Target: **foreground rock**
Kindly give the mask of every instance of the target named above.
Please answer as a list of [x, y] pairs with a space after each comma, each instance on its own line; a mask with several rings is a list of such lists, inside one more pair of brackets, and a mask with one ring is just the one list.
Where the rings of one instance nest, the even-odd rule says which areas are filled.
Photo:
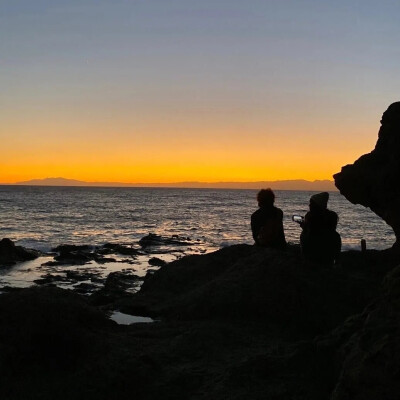
[[379, 137], [374, 150], [369, 153], [362, 156], [351, 165], [347, 165], [343, 167], [340, 173], [334, 175], [335, 184], [343, 195], [350, 201], [355, 204], [360, 204], [370, 208], [393, 228], [396, 238], [394, 249], [400, 253], [400, 192], [399, 188], [400, 176], [400, 102], [396, 102], [389, 106], [382, 116], [381, 127], [379, 133]]
[[[314, 336], [330, 330], [345, 320], [348, 316], [361, 311], [376, 292], [375, 276], [362, 280], [341, 269], [332, 269], [310, 270], [304, 266], [297, 247], [292, 247], [285, 253], [279, 251], [246, 245], [235, 245], [207, 255], [186, 257], [167, 265], [146, 278], [139, 293], [132, 298], [119, 303], [121, 308], [132, 313], [144, 313], [155, 318], [182, 320], [227, 319], [232, 320], [255, 321], [275, 326], [287, 334], [293, 334], [298, 337]], [[351, 263], [351, 252], [345, 261]]]
[[35, 259], [39, 256], [39, 252], [34, 250], [26, 249], [20, 246], [16, 246], [11, 240], [7, 238], [3, 238], [0, 242], [0, 267], [13, 265], [18, 262], [22, 261], [26, 261]]
[[[290, 247], [287, 253], [242, 245], [230, 247], [204, 256], [190, 256], [174, 262], [147, 276], [140, 293], [128, 296], [117, 273], [110, 277], [106, 288], [121, 311], [130, 311], [136, 315], [161, 317], [161, 322], [120, 327], [109, 320], [85, 299], [74, 293], [54, 288], [36, 288], [0, 295], [0, 398], [11, 399], [144, 399], [148, 400], [165, 399], [277, 399], [328, 400], [333, 396], [334, 400], [386, 398], [391, 400], [398, 389], [400, 313], [399, 300], [399, 270], [393, 269], [392, 261], [378, 252], [356, 253], [343, 253], [342, 268], [314, 270], [307, 269], [302, 263], [296, 247]], [[380, 282], [388, 270], [383, 286]], [[130, 283], [123, 277], [124, 284]]]
[[71, 292], [53, 287], [33, 288], [0, 295], [0, 335], [1, 359], [0, 367], [1, 375], [8, 374], [14, 370], [30, 370], [33, 366], [37, 368], [44, 367], [68, 368], [74, 366], [85, 352], [89, 350], [93, 338], [97, 329], [110, 326], [110, 322], [97, 310], [86, 305], [83, 298]]
[[113, 308], [113, 304], [117, 299], [120, 300], [128, 296], [129, 296], [129, 290], [138, 290], [138, 286], [142, 279], [129, 271], [117, 271], [109, 274], [104, 284], [104, 287], [99, 290], [92, 293], [89, 300], [91, 305], [102, 306], [109, 305], [109, 308]]
[[357, 400], [369, 400], [380, 399], [397, 400], [400, 395], [400, 382], [399, 378], [400, 362], [400, 266], [388, 274], [384, 281], [382, 292], [375, 302], [370, 304], [361, 314], [348, 322], [348, 326], [339, 328], [336, 333], [349, 338], [340, 348], [337, 353], [341, 369], [339, 378], [332, 396], [332, 400], [352, 399]]

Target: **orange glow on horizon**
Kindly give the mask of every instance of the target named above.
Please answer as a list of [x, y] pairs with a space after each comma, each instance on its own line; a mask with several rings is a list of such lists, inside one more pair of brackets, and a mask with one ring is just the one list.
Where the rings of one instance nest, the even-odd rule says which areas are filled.
[[167, 183], [188, 181], [209, 182], [243, 182], [300, 179], [310, 180], [331, 179], [333, 174], [339, 171], [341, 166], [358, 158], [356, 154], [347, 154], [337, 155], [329, 159], [318, 154], [308, 155], [294, 151], [264, 155], [259, 153], [249, 161], [234, 154], [229, 155], [216, 152], [207, 158], [207, 152], [202, 160], [191, 155], [179, 154], [173, 161], [168, 157], [162, 157], [162, 154], [148, 156], [152, 158], [148, 163], [142, 158], [137, 160], [121, 162], [117, 157], [106, 157], [103, 162], [98, 163], [83, 154], [81, 159], [77, 154], [67, 160], [50, 157], [46, 160], [35, 160], [28, 157], [28, 160], [11, 160], [7, 164], [3, 161], [0, 167], [0, 183], [13, 183], [33, 179], [41, 179], [51, 177], [61, 177], [91, 182], [150, 183]]
[[14, 121], [7, 130], [3, 127], [0, 132], [4, 137], [0, 162], [0, 184], [52, 177], [61, 177], [91, 182], [150, 183], [168, 183], [189, 181], [206, 182], [246, 182], [303, 179], [312, 180], [332, 179], [332, 175], [340, 170], [341, 166], [351, 163], [364, 153], [371, 151], [376, 140], [376, 126], [350, 124], [346, 125], [299, 121], [295, 125], [287, 120], [285, 126], [274, 120], [265, 125], [252, 123], [247, 126], [219, 125], [213, 128], [209, 121], [201, 126], [187, 123], [179, 126], [176, 121], [158, 123], [149, 121], [132, 127], [126, 121], [119, 126], [103, 125], [98, 121], [79, 125], [50, 119], [46, 124], [38, 122], [30, 125], [26, 122]]
[[[26, 180], [58, 177], [94, 182], [151, 183], [170, 183], [186, 181], [211, 182], [246, 182], [301, 179], [312, 180], [332, 179], [332, 175], [374, 148], [382, 114], [391, 103], [398, 100], [398, 55], [395, 51], [400, 26], [396, 18], [400, 6], [394, 3], [381, 8], [369, 1], [361, 11], [353, 2], [302, 4], [273, 1], [256, 2], [250, 7], [241, 2], [171, 2], [101, 2], [100, 8], [97, 2], [36, 2], [24, 0], [3, 8], [4, 16], [0, 29], [2, 36], [2, 79], [0, 139], [0, 183], [13, 183]], [[374, 20], [378, 9], [379, 21]]]

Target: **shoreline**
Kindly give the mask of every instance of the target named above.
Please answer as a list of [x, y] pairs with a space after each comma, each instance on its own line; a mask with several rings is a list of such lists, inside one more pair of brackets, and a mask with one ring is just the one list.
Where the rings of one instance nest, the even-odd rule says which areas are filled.
[[[207, 248], [189, 239], [175, 236], [165, 237], [154, 234], [150, 234], [131, 244], [125, 243], [106, 243], [102, 245], [80, 245], [68, 244], [60, 245], [45, 252], [35, 249], [27, 249], [38, 254], [34, 260], [20, 261], [6, 268], [0, 266], [0, 293], [22, 288], [27, 288], [33, 285], [50, 285], [62, 288], [76, 290], [79, 294], [89, 295], [103, 287], [109, 274], [113, 273], [131, 275], [137, 280], [135, 292], [139, 290], [142, 282], [148, 272], [152, 273], [164, 265], [188, 256], [198, 254], [210, 254], [236, 245], [229, 245], [218, 248]], [[356, 248], [342, 248], [341, 254], [361, 252], [361, 246]], [[299, 243], [288, 242], [289, 253], [295, 251], [299, 253]], [[384, 252], [390, 249], [367, 249], [373, 252]], [[254, 245], [242, 244], [248, 246]], [[15, 244], [19, 244], [18, 240]]]
[[[84, 397], [97, 399], [128, 398], [134, 391], [136, 399], [153, 400], [164, 398], [193, 398], [204, 400], [211, 398], [254, 399], [295, 397], [310, 400], [327, 400], [334, 392], [337, 400], [344, 380], [354, 369], [370, 371], [367, 361], [352, 367], [348, 358], [359, 349], [353, 345], [355, 339], [364, 337], [364, 321], [375, 322], [369, 315], [380, 315], [380, 299], [384, 292], [387, 299], [398, 294], [390, 291], [398, 276], [397, 260], [392, 260], [388, 251], [344, 252], [340, 268], [312, 269], [302, 264], [298, 249], [295, 245], [285, 252], [248, 245], [234, 245], [211, 253], [186, 256], [163, 265], [146, 275], [139, 291], [128, 291], [138, 281], [123, 274], [109, 273], [103, 287], [88, 296], [55, 287], [50, 284], [0, 294], [1, 335], [5, 351], [0, 354], [0, 371], [6, 380], [0, 388], [0, 393], [11, 398], [19, 398], [31, 393], [31, 399], [53, 399], [56, 392], [60, 400], [73, 398], [83, 387], [91, 394]], [[151, 318], [130, 325], [120, 325], [109, 319], [109, 314], [116, 311], [123, 314]], [[391, 340], [393, 316], [379, 326], [380, 331], [388, 334], [374, 338], [378, 347]], [[27, 381], [21, 371], [34, 368]], [[11, 360], [25, 359], [23, 366]]]
[[[89, 295], [103, 287], [110, 274], [120, 274], [136, 282], [135, 286], [137, 291], [146, 274], [153, 272], [161, 266], [190, 254], [203, 254], [208, 251], [200, 246], [196, 247], [199, 243], [175, 236], [169, 237], [163, 237], [153, 234], [149, 234], [134, 244], [108, 243], [99, 246], [93, 245], [60, 245], [54, 248], [49, 252], [42, 252], [35, 250], [29, 250], [35, 252], [35, 258], [31, 260], [10, 260], [10, 266], [6, 267], [0, 265], [0, 292], [10, 290], [29, 287], [33, 285], [54, 285], [61, 288], [74, 290], [82, 294]], [[27, 249], [17, 246], [15, 248]]]

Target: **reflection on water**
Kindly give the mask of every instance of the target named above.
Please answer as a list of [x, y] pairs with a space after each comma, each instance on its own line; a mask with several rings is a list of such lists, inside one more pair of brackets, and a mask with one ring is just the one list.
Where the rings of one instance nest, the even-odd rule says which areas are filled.
[[[46, 283], [53, 283], [62, 288], [69, 289], [79, 289], [79, 285], [90, 285], [91, 287], [85, 290], [88, 294], [102, 287], [108, 275], [113, 272], [120, 272], [132, 274], [139, 278], [143, 278], [147, 273], [158, 269], [159, 267], [149, 265], [149, 259], [153, 256], [150, 254], [145, 254], [137, 256], [133, 259], [127, 259], [126, 256], [119, 256], [114, 254], [115, 262], [109, 262], [102, 264], [92, 261], [83, 265], [44, 265], [49, 261], [53, 261], [53, 257], [46, 256], [30, 261], [19, 263], [11, 267], [0, 269], [0, 287], [6, 287], [23, 288], [31, 286], [36, 283], [40, 284], [51, 276], [52, 280]], [[182, 256], [180, 253], [171, 252], [167, 254], [157, 254], [157, 258], [166, 262], [170, 262]], [[141, 286], [142, 280], [139, 280], [131, 286], [130, 292], [136, 292]]]
[[19, 263], [14, 266], [7, 268], [0, 268], [0, 287], [9, 286], [19, 288], [23, 288], [31, 286], [35, 280], [40, 278], [43, 273], [44, 273], [42, 269], [41, 264], [54, 259], [51, 257], [40, 257], [39, 259]]
[[[0, 235], [9, 237], [28, 247], [46, 250], [63, 243], [80, 244], [103, 244], [107, 242], [134, 243], [150, 232], [165, 236], [178, 235], [191, 238], [204, 251], [214, 250], [222, 246], [240, 243], [252, 243], [250, 228], [250, 216], [257, 207], [255, 190], [174, 189], [146, 188], [17, 187], [0, 186]], [[338, 230], [342, 236], [344, 249], [359, 248], [361, 238], [366, 239], [368, 248], [384, 249], [391, 246], [395, 240], [391, 228], [369, 210], [361, 206], [352, 205], [336, 191], [330, 195], [329, 207], [339, 214]], [[309, 199], [313, 192], [297, 191], [276, 191], [276, 205], [284, 210], [284, 224], [287, 240], [295, 243], [299, 243], [300, 227], [290, 219], [293, 213], [303, 215], [307, 212]]]
[[128, 325], [136, 323], [149, 323], [156, 322], [152, 319], [147, 317], [138, 316], [134, 316], [122, 313], [118, 311], [114, 311], [110, 316], [110, 318], [118, 324], [123, 325]]

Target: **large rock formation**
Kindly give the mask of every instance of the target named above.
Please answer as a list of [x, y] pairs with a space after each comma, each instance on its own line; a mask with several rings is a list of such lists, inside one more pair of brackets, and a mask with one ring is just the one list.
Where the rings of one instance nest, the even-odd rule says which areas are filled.
[[368, 207], [390, 225], [393, 229], [396, 236], [396, 244], [392, 247], [400, 253], [400, 184], [400, 101], [390, 105], [388, 109], [383, 114], [379, 133], [379, 137], [374, 150], [368, 154], [363, 155], [351, 165], [347, 165], [342, 168], [341, 172], [334, 175], [335, 183], [337, 187], [340, 191], [350, 202]]
[[11, 240], [7, 238], [0, 239], [0, 268], [5, 266], [9, 266], [21, 261], [26, 261], [35, 259], [39, 256], [39, 252], [30, 249], [26, 249], [20, 246], [16, 246]]
[[[303, 264], [298, 247], [289, 245], [286, 252], [239, 244], [202, 256], [189, 256], [173, 262], [146, 276], [142, 291], [129, 297], [120, 287], [121, 275], [111, 274], [105, 288], [119, 310], [161, 317], [156, 323], [119, 326], [105, 317], [100, 308], [92, 307], [94, 299], [54, 287], [36, 287], [0, 294], [0, 399], [58, 400], [89, 399], [101, 400], [118, 399], [124, 400], [229, 399], [365, 400], [380, 399], [397, 400], [399, 391], [400, 295], [400, 267], [393, 270], [392, 258], [376, 251], [342, 253], [341, 268], [311, 269]], [[122, 295], [118, 308], [118, 292]], [[384, 285], [379, 284], [385, 275]]]
[[117, 307], [129, 313], [150, 315], [155, 318], [179, 320], [229, 319], [247, 321], [252, 320], [278, 326], [287, 332], [295, 332], [298, 337], [312, 336], [326, 332], [336, 326], [348, 316], [360, 311], [370, 298], [373, 290], [369, 284], [365, 286], [343, 274], [341, 270], [329, 269], [322, 271], [314, 271], [302, 267], [302, 260], [295, 248], [289, 247], [287, 253], [248, 245], [236, 245], [206, 255], [186, 257], [166, 265], [152, 275], [147, 276], [141, 289], [131, 300], [123, 298]]

